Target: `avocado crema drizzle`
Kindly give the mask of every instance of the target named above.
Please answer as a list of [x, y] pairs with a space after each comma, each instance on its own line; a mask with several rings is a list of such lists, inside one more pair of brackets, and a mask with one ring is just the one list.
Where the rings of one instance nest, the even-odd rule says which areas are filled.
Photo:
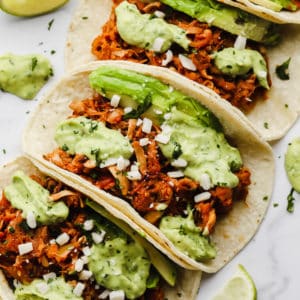
[[[104, 299], [148, 299], [163, 300], [162, 277], [171, 285], [175, 285], [176, 275], [176, 269], [167, 259], [151, 246], [147, 245], [147, 251], [157, 251], [151, 254], [151, 259], [140, 240], [136, 239], [133, 230], [124, 231], [106, 218], [115, 219], [100, 206], [74, 190], [48, 177], [36, 176], [30, 177], [20, 170], [14, 173], [10, 184], [5, 187], [0, 202], [0, 218], [1, 222], [0, 239], [0, 266], [14, 291], [15, 300], [42, 299], [64, 299], [81, 300]], [[153, 257], [157, 257], [165, 275], [160, 275]]]
[[[275, 25], [234, 8], [226, 6], [215, 1], [200, 0], [196, 1], [186, 0], [171, 1], [167, 0], [148, 5], [138, 0], [124, 1], [114, 7], [110, 18], [104, 26], [102, 34], [94, 40], [92, 50], [98, 59], [123, 59], [160, 66], [168, 67], [194, 80], [211, 88], [234, 105], [245, 111], [250, 110], [259, 90], [266, 92], [269, 88], [268, 67], [264, 56], [267, 51], [263, 49], [262, 44], [274, 44], [278, 42], [279, 36], [275, 29]], [[117, 35], [110, 33], [115, 25]], [[109, 36], [110, 43], [106, 42]]]
[[240, 152], [226, 141], [220, 124], [214, 115], [196, 101], [154, 78], [131, 71], [108, 66], [102, 66], [90, 74], [90, 85], [98, 94], [94, 98], [81, 101], [74, 101], [69, 105], [73, 112], [72, 117], [62, 121], [57, 126], [55, 138], [59, 148], [43, 157], [60, 167], [80, 175], [92, 182], [94, 185], [128, 201], [145, 220], [155, 225], [172, 241], [175, 246], [189, 256], [199, 261], [214, 258], [216, 254], [214, 247], [209, 240], [209, 236], [213, 229], [218, 215], [230, 211], [235, 200], [244, 200], [247, 194], [247, 187], [250, 183], [250, 172], [243, 167]]

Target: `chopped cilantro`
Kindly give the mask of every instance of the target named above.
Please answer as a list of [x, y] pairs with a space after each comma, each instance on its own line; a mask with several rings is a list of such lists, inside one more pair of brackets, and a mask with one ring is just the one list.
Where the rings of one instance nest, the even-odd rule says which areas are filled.
[[87, 16], [83, 16], [82, 18], [83, 20], [87, 20], [89, 18]]
[[151, 96], [149, 93], [144, 100], [145, 101], [136, 108], [138, 109], [134, 109], [128, 113], [123, 116], [124, 121], [125, 120], [134, 118], [135, 119], [136, 119], [142, 114], [151, 106], [152, 102]]
[[282, 80], [289, 80], [290, 76], [289, 77], [289, 72], [288, 70], [291, 59], [292, 58], [288, 58], [287, 60], [280, 65], [277, 65], [276, 68], [276, 73], [279, 79], [280, 78]]
[[263, 199], [263, 201], [267, 201], [269, 197], [268, 196], [264, 196]]
[[175, 159], [177, 159], [182, 153], [181, 145], [179, 143], [175, 142], [173, 143], [174, 145], [174, 149], [172, 154], [172, 158]]
[[51, 55], [53, 55], [57, 52], [55, 50], [51, 50], [50, 54], [51, 52]]
[[53, 24], [54, 20], [53, 18], [48, 24], [48, 30], [49, 32]]
[[287, 197], [287, 208], [286, 208], [289, 213], [292, 213], [294, 210], [294, 202], [295, 198], [293, 196], [294, 189], [292, 188], [288, 196]]
[[273, 203], [273, 207], [278, 207], [279, 204], [277, 203]]
[[36, 67], [38, 62], [38, 61], [36, 57], [34, 57], [33, 56], [31, 65], [31, 69], [33, 72]]
[[6, 149], [2, 149], [3, 154], [6, 154]]
[[64, 151], [68, 151], [69, 149], [69, 147], [65, 144], [60, 148]]
[[269, 126], [268, 122], [264, 122], [264, 128], [268, 129], [269, 127]]

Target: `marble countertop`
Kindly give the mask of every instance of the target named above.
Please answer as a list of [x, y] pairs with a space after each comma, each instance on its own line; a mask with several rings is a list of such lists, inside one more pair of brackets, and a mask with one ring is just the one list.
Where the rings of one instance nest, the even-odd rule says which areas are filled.
[[[235, 270], [238, 264], [244, 265], [254, 279], [258, 292], [258, 298], [262, 300], [279, 300], [283, 299], [294, 300], [300, 299], [300, 259], [300, 196], [295, 193], [295, 209], [293, 214], [286, 211], [287, 197], [291, 189], [284, 168], [284, 155], [288, 144], [293, 138], [300, 135], [300, 120], [297, 122], [284, 138], [277, 142], [272, 144], [276, 163], [276, 170], [273, 194], [267, 214], [258, 232], [252, 240], [235, 258], [216, 274], [210, 275], [204, 274], [197, 299], [209, 300], [231, 275]], [[54, 67], [54, 76], [42, 90], [36, 98], [38, 99], [63, 74], [64, 68], [63, 58], [66, 33], [72, 12], [78, 2], [74, 0], [61, 9], [53, 13], [34, 18], [26, 19], [13, 17], [0, 12], [0, 55], [9, 52], [18, 54], [41, 53], [50, 59]], [[26, 101], [0, 91], [0, 163], [3, 164], [22, 154], [21, 149], [21, 133], [31, 112], [37, 104], [38, 100]], [[53, 19], [52, 26], [48, 28]]]

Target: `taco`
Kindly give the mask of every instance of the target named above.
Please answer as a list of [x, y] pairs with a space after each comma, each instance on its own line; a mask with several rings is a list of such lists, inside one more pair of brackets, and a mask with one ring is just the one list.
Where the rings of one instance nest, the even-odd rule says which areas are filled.
[[151, 299], [163, 300], [167, 298], [172, 299], [195, 299], [201, 275], [201, 271], [190, 271], [179, 269], [150, 244], [120, 220], [113, 217], [98, 204], [94, 202], [76, 190], [65, 185], [61, 182], [41, 172], [27, 158], [21, 157], [13, 162], [2, 167], [0, 184], [2, 193], [0, 215], [1, 222], [0, 269], [0, 298], [4, 300], [23, 299]]
[[24, 132], [23, 145], [25, 153], [39, 165], [47, 169], [66, 183], [74, 182], [81, 191], [93, 193], [93, 198], [111, 212], [112, 207], [117, 208], [133, 229], [145, 231], [146, 238], [178, 264], [186, 268], [214, 272], [223, 266], [243, 248], [255, 233], [266, 211], [272, 188], [274, 166], [271, 148], [259, 137], [245, 118], [231, 107], [229, 103], [220, 100], [216, 94], [207, 92], [199, 85], [167, 69], [119, 61], [103, 61], [90, 64], [66, 77], [41, 102]]
[[[152, 2], [139, 0], [119, 1], [104, 1], [90, 0], [81, 1], [71, 23], [68, 35], [65, 57], [66, 69], [70, 70], [79, 65], [96, 60], [124, 60], [165, 67], [178, 72], [184, 76], [213, 90], [244, 113], [266, 140], [274, 140], [283, 136], [295, 121], [300, 110], [300, 88], [296, 81], [299, 63], [297, 50], [300, 46], [300, 35], [296, 26], [286, 26], [278, 28], [274, 24], [236, 9], [211, 0], [191, 1], [171, 1], [167, 0]], [[276, 68], [288, 59], [292, 57], [290, 65], [285, 71], [290, 73], [289, 81], [280, 79], [276, 72]], [[279, 42], [279, 28], [285, 34]]]

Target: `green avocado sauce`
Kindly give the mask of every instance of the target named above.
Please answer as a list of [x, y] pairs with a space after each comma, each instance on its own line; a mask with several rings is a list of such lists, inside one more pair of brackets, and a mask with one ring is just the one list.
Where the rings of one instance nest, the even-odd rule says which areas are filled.
[[201, 235], [201, 229], [194, 224], [193, 215], [193, 211], [189, 210], [188, 216], [186, 218], [179, 216], [169, 216], [163, 217], [160, 223], [159, 227], [162, 232], [170, 239], [175, 246], [188, 256], [193, 258], [198, 261], [202, 261], [206, 259], [212, 259], [216, 257], [216, 252], [214, 246], [212, 246], [207, 238]]
[[289, 180], [294, 189], [299, 193], [300, 193], [300, 137], [296, 137], [298, 138], [293, 139], [291, 143], [289, 143], [286, 154], [285, 155], [285, 167], [287, 174]]
[[[71, 285], [65, 282], [65, 281], [61, 276], [56, 278], [52, 279], [47, 282], [41, 279], [37, 279], [33, 280], [30, 284], [19, 284], [16, 289], [14, 293], [17, 300], [47, 300], [51, 299], [62, 300], [83, 300], [83, 298], [77, 296], [73, 293], [73, 289]], [[47, 286], [45, 287], [41, 288], [41, 286]]]
[[122, 238], [117, 237], [111, 240], [107, 240], [103, 243], [92, 246], [88, 265], [89, 269], [93, 274], [97, 282], [101, 285], [109, 289], [114, 290], [122, 289], [125, 293], [127, 298], [134, 299], [144, 294], [147, 287], [147, 280], [149, 276], [151, 263], [146, 252], [140, 245], [133, 241], [128, 241]]
[[72, 154], [84, 154], [91, 160], [98, 164], [106, 161], [111, 158], [117, 158], [121, 156], [127, 159], [131, 157], [133, 150], [128, 139], [122, 135], [119, 131], [106, 128], [102, 122], [95, 121], [84, 117], [79, 117], [75, 118], [71, 118], [64, 121], [59, 124], [56, 130], [55, 139], [59, 146], [69, 153]]
[[62, 202], [54, 202], [50, 199], [49, 195], [49, 191], [45, 189], [39, 184], [26, 175], [25, 175], [23, 171], [16, 171], [12, 178], [12, 183], [4, 189], [4, 193], [6, 197], [15, 208], [22, 210], [22, 215], [25, 219], [29, 212], [33, 212], [37, 222], [40, 224], [52, 224], [61, 222], [67, 218], [69, 211], [68, 207]]
[[267, 66], [265, 61], [262, 55], [258, 51], [247, 49], [241, 49], [241, 50], [233, 48], [226, 48], [218, 52], [213, 55], [214, 63], [219, 70], [224, 74], [234, 77], [241, 75], [245, 75], [252, 69], [257, 78], [258, 81], [261, 86], [267, 89], [269, 89], [267, 78]]
[[187, 162], [187, 166], [183, 169], [183, 173], [187, 176], [201, 183], [201, 175], [205, 173], [209, 175], [213, 186], [224, 186], [233, 188], [239, 184], [238, 177], [231, 172], [240, 168], [242, 164], [241, 156], [236, 148], [230, 146], [226, 140], [223, 133], [217, 132], [212, 128], [204, 126], [195, 118], [185, 113], [181, 112], [174, 108], [171, 113], [171, 117], [163, 124], [170, 127], [170, 142], [166, 144], [159, 143], [160, 149], [165, 157], [172, 161], [177, 146], [180, 145], [181, 153], [177, 158], [182, 158]]
[[[169, 49], [173, 42], [176, 43], [187, 51], [190, 41], [186, 36], [186, 31], [175, 25], [166, 23], [163, 19], [154, 17], [150, 14], [141, 14], [136, 6], [125, 1], [120, 4], [115, 9], [117, 20], [117, 28], [121, 38], [129, 44], [159, 52], [164, 52]], [[160, 43], [156, 47], [155, 43]]]
[[140, 243], [134, 240], [122, 230], [107, 220], [97, 215], [97, 217], [94, 216], [94, 222], [98, 230], [105, 232], [105, 236], [104, 241], [98, 244], [94, 244], [91, 248], [91, 254], [88, 258], [88, 267], [98, 284], [112, 290], [123, 290], [128, 299], [135, 299], [144, 294], [149, 282], [151, 262], [149, 256]]
[[0, 56], [0, 89], [7, 92], [11, 93], [21, 98], [26, 99], [33, 99], [39, 91], [53, 74], [53, 71], [50, 63], [48, 59], [41, 55], [16, 55], [9, 53], [4, 55]]

